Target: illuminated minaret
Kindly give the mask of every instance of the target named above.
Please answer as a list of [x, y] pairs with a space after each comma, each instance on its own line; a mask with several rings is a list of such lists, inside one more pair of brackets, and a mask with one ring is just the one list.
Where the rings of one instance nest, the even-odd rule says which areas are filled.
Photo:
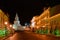
[[18, 15], [17, 14], [16, 12], [15, 20], [14, 21], [13, 28], [16, 30], [21, 26]]

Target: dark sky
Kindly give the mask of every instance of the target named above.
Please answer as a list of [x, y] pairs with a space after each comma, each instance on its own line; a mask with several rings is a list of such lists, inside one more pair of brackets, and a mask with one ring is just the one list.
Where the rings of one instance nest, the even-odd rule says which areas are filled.
[[23, 23], [28, 22], [32, 19], [32, 17], [36, 15], [40, 15], [43, 11], [44, 6], [45, 7], [49, 7], [49, 6], [53, 7], [55, 5], [60, 4], [60, 1], [56, 0], [51, 0], [50, 1], [48, 0], [43, 1], [45, 0], [38, 0], [40, 1], [36, 0], [32, 1], [34, 0], [30, 1], [32, 0], [20, 0], [22, 1], [18, 0], [9, 0], [5, 1], [7, 0], [3, 1], [4, 0], [0, 1], [0, 7], [4, 12], [9, 14], [10, 18], [9, 16], [10, 20], [10, 22], [13, 23], [14, 19], [16, 13], [18, 13], [19, 19], [20, 17], [21, 24], [25, 24]]

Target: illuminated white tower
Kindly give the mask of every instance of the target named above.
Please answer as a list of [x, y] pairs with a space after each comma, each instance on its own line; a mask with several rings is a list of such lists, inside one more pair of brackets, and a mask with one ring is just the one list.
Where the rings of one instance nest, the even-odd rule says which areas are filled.
[[17, 29], [21, 26], [18, 15], [17, 16], [17, 12], [16, 14], [14, 22], [13, 27], [15, 30], [19, 30]]

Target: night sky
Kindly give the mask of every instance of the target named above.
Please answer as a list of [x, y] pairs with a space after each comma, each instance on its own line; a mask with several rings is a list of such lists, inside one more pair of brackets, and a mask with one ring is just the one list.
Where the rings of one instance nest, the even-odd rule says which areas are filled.
[[20, 0], [22, 1], [18, 0], [9, 0], [5, 1], [7, 0], [3, 1], [4, 0], [0, 1], [0, 10], [1, 8], [4, 12], [9, 14], [10, 22], [11, 23], [13, 23], [14, 19], [16, 13], [18, 13], [18, 15], [20, 19], [22, 25], [24, 25], [25, 22], [30, 22], [30, 20], [31, 20], [33, 16], [38, 15], [39, 15], [43, 12], [43, 8], [46, 7], [52, 6], [50, 7], [52, 7], [58, 4], [60, 4], [60, 1], [56, 0], [51, 0], [50, 1], [48, 0], [43, 1], [45, 0], [38, 0], [40, 1], [36, 0], [32, 1], [34, 0], [30, 1], [32, 0]]

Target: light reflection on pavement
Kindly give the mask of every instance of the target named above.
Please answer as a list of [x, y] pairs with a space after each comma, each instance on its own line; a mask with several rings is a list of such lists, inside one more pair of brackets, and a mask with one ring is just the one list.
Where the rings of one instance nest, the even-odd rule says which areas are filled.
[[17, 32], [12, 36], [4, 40], [60, 40], [60, 37], [59, 39], [56, 37], [49, 35], [43, 35], [37, 34], [30, 32], [25, 31], [21, 32]]

